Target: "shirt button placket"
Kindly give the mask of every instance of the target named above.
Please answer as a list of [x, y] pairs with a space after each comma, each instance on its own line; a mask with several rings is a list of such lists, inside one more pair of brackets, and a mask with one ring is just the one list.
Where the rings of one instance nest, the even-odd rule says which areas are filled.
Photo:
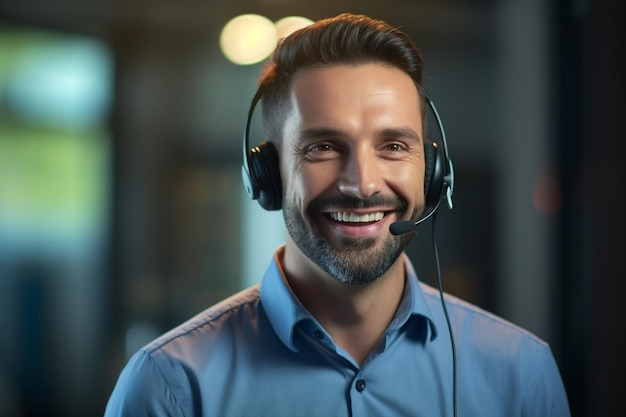
[[368, 395], [366, 389], [367, 384], [362, 372], [357, 372], [352, 381], [350, 392], [350, 400], [351, 416], [366, 416], [371, 415], [371, 400]]

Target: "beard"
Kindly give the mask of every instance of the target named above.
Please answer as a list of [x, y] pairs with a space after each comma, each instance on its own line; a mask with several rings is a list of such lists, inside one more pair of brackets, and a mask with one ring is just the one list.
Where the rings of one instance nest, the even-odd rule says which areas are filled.
[[[366, 284], [374, 281], [381, 277], [395, 262], [411, 240], [413, 233], [409, 233], [394, 237], [390, 232], [387, 237], [377, 238], [356, 238], [344, 237], [339, 240], [340, 249], [330, 245], [328, 240], [323, 236], [318, 217], [322, 207], [328, 206], [339, 207], [346, 210], [379, 206], [396, 207], [402, 212], [406, 211], [407, 203], [396, 197], [390, 198], [375, 196], [365, 200], [356, 199], [345, 196], [341, 196], [333, 198], [322, 198], [314, 200], [309, 204], [304, 214], [291, 202], [283, 201], [283, 215], [288, 232], [299, 249], [312, 261], [328, 274], [340, 282], [347, 284]], [[417, 220], [423, 209], [420, 205], [413, 212], [411, 218]]]

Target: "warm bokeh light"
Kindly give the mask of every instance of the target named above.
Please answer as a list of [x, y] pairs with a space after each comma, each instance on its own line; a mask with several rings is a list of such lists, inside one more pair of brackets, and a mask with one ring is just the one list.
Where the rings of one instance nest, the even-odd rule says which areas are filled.
[[280, 39], [284, 38], [288, 36], [295, 31], [307, 26], [313, 23], [313, 21], [307, 18], [299, 16], [288, 16], [277, 21], [275, 24], [277, 34], [277, 38]]
[[225, 25], [220, 35], [220, 46], [227, 59], [236, 64], [243, 65], [248, 65], [257, 63], [268, 57], [273, 51], [278, 41], [297, 30], [314, 23], [310, 19], [299, 16], [291, 16], [280, 19], [275, 24], [264, 16], [253, 14], [244, 14], [234, 18]]
[[259, 62], [269, 56], [275, 47], [277, 38], [276, 29], [272, 21], [262, 16], [254, 14], [245, 14], [236, 17], [229, 21], [224, 27], [220, 35], [220, 45], [223, 53], [229, 60], [237, 64], [244, 65], [249, 65]]

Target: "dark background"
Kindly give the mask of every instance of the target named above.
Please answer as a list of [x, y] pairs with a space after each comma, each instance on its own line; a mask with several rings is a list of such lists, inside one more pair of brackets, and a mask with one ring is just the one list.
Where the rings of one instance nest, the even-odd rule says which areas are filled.
[[[624, 287], [623, 118], [624, 65], [623, 6], [618, 1], [460, 0], [311, 1], [267, 0], [200, 1], [6, 0], [0, 4], [0, 28], [3, 33], [31, 31], [82, 36], [101, 41], [112, 56], [111, 104], [103, 125], [107, 139], [101, 244], [90, 259], [43, 255], [34, 248], [15, 254], [14, 241], [0, 230], [0, 376], [0, 416], [66, 416], [101, 415], [116, 378], [130, 354], [138, 346], [222, 298], [260, 279], [262, 273], [245, 262], [258, 247], [273, 246], [250, 225], [265, 222], [267, 214], [243, 198], [240, 180], [240, 141], [245, 115], [262, 63], [243, 68], [227, 62], [218, 49], [219, 31], [228, 20], [241, 13], [260, 13], [274, 20], [293, 14], [316, 19], [346, 11], [364, 13], [401, 27], [414, 38], [426, 58], [426, 86], [442, 115], [457, 176], [454, 211], [442, 210], [437, 226], [445, 289], [525, 327], [550, 343], [561, 370], [574, 416], [620, 416], [624, 366], [624, 315], [620, 301]], [[430, 228], [424, 224], [408, 251], [422, 280], [434, 284]], [[12, 201], [0, 188], [0, 214]], [[13, 126], [15, 116], [5, 109], [1, 122]], [[22, 138], [5, 135], [5, 143]]]

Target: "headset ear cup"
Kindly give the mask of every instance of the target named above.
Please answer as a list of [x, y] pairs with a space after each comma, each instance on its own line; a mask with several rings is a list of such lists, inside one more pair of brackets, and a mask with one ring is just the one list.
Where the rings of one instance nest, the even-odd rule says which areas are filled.
[[282, 183], [281, 183], [278, 154], [274, 145], [270, 142], [263, 142], [257, 147], [251, 150], [248, 161], [250, 172], [259, 194], [258, 199], [259, 203], [264, 209], [272, 211], [281, 209], [282, 203]]
[[425, 203], [424, 216], [435, 210], [443, 194], [444, 180], [443, 156], [437, 144], [425, 139], [424, 144], [425, 167], [424, 184], [424, 189]]

